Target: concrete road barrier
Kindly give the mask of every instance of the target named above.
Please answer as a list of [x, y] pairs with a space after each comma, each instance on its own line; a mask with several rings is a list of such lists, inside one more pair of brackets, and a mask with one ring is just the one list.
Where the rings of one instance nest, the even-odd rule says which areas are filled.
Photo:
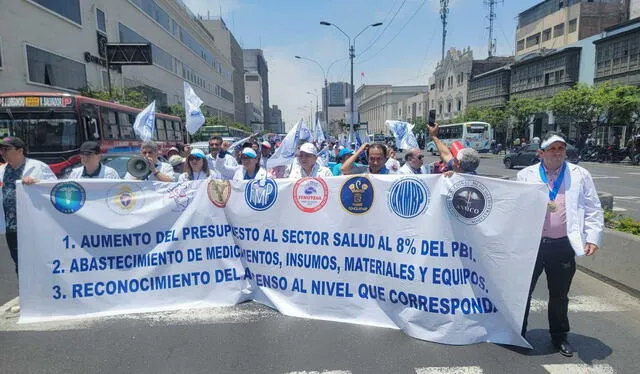
[[640, 236], [630, 234], [609, 229], [605, 229], [604, 239], [601, 248], [597, 251], [595, 255], [587, 257], [585, 256], [577, 258], [577, 264], [588, 272], [592, 272], [614, 281], [625, 287], [627, 287], [640, 294], [640, 273], [638, 270], [638, 264], [640, 264]]

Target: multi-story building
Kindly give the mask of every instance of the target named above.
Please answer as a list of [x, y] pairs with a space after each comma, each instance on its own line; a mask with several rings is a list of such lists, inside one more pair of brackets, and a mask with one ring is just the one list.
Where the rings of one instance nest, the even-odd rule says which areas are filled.
[[273, 127], [274, 131], [274, 133], [280, 133], [278, 134], [284, 133], [284, 123], [282, 117], [282, 113], [281, 109], [279, 109], [278, 105], [272, 105], [271, 110], [271, 120], [274, 125]]
[[[248, 91], [247, 86], [248, 82], [255, 82], [255, 75], [259, 76], [259, 80], [261, 85], [261, 97], [260, 99], [262, 102], [260, 106], [266, 131], [272, 132], [270, 114], [268, 72], [268, 67], [262, 51], [261, 49], [243, 49], [245, 79], [245, 90]], [[254, 98], [253, 99], [254, 108], [257, 104], [258, 98], [253, 96], [252, 94], [246, 93]], [[251, 81], [246, 80], [250, 76]]]
[[215, 19], [211, 18], [204, 19], [201, 15], [200, 20], [210, 33], [212, 34], [219, 49], [223, 54], [226, 60], [231, 61], [233, 68], [233, 80], [234, 112], [234, 121], [240, 123], [247, 124], [245, 112], [245, 106], [244, 99], [245, 95], [243, 50], [227, 26], [222, 18]]
[[574, 43], [585, 38], [598, 34], [606, 28], [623, 22], [628, 18], [629, 10], [629, 0], [545, 0], [519, 14], [516, 35], [516, 57], [544, 48], [558, 49]]
[[98, 44], [123, 42], [151, 43], [153, 65], [112, 67], [110, 77], [114, 90], [120, 90], [124, 87], [135, 87], [144, 92], [149, 100], [156, 100], [158, 107], [183, 103], [183, 81], [188, 81], [204, 102], [203, 109], [211, 114], [234, 119], [233, 66], [220, 51], [213, 37], [196, 17], [178, 0], [105, 0], [67, 1], [21, 0], [3, 3], [0, 15], [0, 48], [1, 54], [0, 91], [48, 91], [77, 93], [84, 89], [107, 90], [108, 84], [104, 50]]
[[436, 117], [438, 121], [445, 123], [463, 114], [467, 104], [468, 80], [472, 77], [508, 64], [512, 62], [512, 57], [503, 57], [493, 56], [483, 60], [473, 60], [473, 51], [469, 48], [459, 51], [454, 48], [450, 48], [445, 57], [437, 66], [433, 76], [433, 81], [436, 87], [430, 91], [430, 98], [433, 103], [432, 108], [436, 108]]
[[[350, 85], [346, 82], [329, 82], [326, 88], [322, 87], [322, 92], [323, 112], [329, 113], [330, 112], [334, 115], [328, 115], [328, 120], [324, 118], [324, 113], [318, 118], [321, 118], [323, 122], [328, 123], [338, 120], [344, 120], [344, 113], [345, 106], [349, 99], [350, 93]], [[335, 116], [340, 112], [339, 119]], [[327, 109], [334, 106], [333, 110]]]
[[427, 91], [407, 98], [401, 101], [398, 108], [400, 113], [398, 117], [407, 122], [414, 123], [427, 120], [429, 108], [429, 95]]
[[368, 133], [377, 133], [390, 134], [385, 125], [385, 120], [403, 119], [403, 101], [407, 99], [427, 92], [429, 86], [403, 86], [381, 85], [363, 85], [355, 92], [355, 97], [356, 103], [359, 103], [357, 110], [360, 116], [360, 122], [364, 122], [368, 123]]
[[510, 84], [511, 72], [510, 65], [506, 65], [470, 78], [468, 88], [468, 106], [489, 107], [504, 107], [509, 98], [510, 90]]

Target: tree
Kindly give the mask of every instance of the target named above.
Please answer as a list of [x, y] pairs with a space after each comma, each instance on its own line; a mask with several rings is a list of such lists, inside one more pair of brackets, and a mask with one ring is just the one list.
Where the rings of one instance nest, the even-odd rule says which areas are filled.
[[142, 109], [149, 105], [149, 103], [145, 95], [140, 91], [133, 88], [126, 88], [122, 91], [116, 90], [110, 96], [108, 91], [94, 91], [90, 87], [80, 93], [81, 95], [100, 100], [113, 102], [132, 107]]
[[525, 129], [528, 128], [531, 123], [531, 118], [536, 114], [545, 111], [548, 105], [547, 100], [536, 98], [525, 98], [513, 97], [507, 102], [506, 109], [506, 113], [514, 119], [513, 128], [513, 133], [520, 135], [524, 133]]
[[571, 88], [563, 90], [556, 94], [549, 102], [549, 107], [553, 112], [556, 117], [560, 117], [567, 121], [570, 126], [574, 126], [578, 131], [578, 137], [581, 138], [583, 132], [581, 128], [582, 124], [588, 124], [589, 128], [588, 132], [592, 131], [591, 125], [594, 120], [598, 120], [604, 104], [610, 101], [608, 89], [601, 90], [601, 98], [597, 98], [596, 90], [586, 84], [578, 83]]
[[640, 90], [636, 86], [623, 85], [612, 88], [607, 84], [603, 84], [595, 89], [595, 100], [602, 112], [606, 113], [607, 122], [612, 125], [631, 125], [635, 123], [640, 113]]

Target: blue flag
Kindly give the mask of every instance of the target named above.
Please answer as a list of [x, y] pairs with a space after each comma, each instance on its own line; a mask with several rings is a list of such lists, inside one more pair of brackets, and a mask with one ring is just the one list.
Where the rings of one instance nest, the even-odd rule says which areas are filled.
[[145, 141], [149, 141], [153, 139], [155, 131], [155, 100], [141, 112], [137, 115], [133, 127], [134, 131], [141, 140]]

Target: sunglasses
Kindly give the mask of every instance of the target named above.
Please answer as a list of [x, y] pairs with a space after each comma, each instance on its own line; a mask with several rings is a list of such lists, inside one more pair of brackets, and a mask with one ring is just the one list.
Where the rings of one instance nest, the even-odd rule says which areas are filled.
[[95, 155], [98, 153], [92, 152], [81, 152], [80, 154], [83, 156], [90, 156]]
[[203, 159], [198, 157], [192, 156], [190, 157], [188, 157], [188, 161], [196, 161], [201, 160]]
[[420, 155], [416, 157], [420, 160], [423, 160], [424, 159], [424, 155]]

